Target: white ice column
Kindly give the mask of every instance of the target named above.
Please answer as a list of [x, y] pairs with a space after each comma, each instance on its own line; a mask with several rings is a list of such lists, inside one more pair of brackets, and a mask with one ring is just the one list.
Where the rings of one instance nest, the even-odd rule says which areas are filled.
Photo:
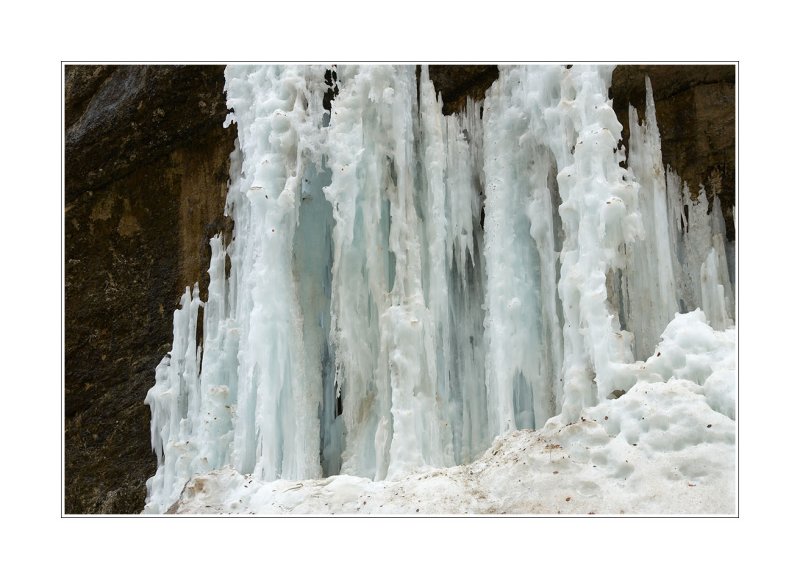
[[[423, 297], [431, 316], [434, 351], [429, 353], [433, 358], [435, 365], [433, 374], [436, 408], [441, 440], [435, 443], [441, 447], [443, 461], [448, 465], [453, 463], [454, 453], [453, 431], [456, 422], [460, 422], [461, 412], [451, 402], [455, 397], [455, 390], [459, 385], [454, 382], [454, 361], [452, 356], [451, 323], [449, 313], [452, 301], [450, 284], [451, 278], [453, 232], [451, 226], [461, 227], [458, 217], [462, 216], [464, 212], [448, 213], [448, 206], [453, 206], [453, 200], [446, 201], [445, 173], [447, 166], [447, 149], [445, 143], [447, 128], [446, 120], [442, 113], [442, 101], [436, 97], [435, 88], [429, 77], [428, 66], [422, 66], [419, 81], [419, 156], [421, 171], [419, 182], [419, 200], [422, 249], [421, 253]], [[467, 218], [471, 220], [471, 212]]]
[[[562, 203], [559, 210], [565, 237], [561, 253], [561, 270], [559, 290], [564, 316], [564, 388], [562, 414], [566, 420], [575, 420], [583, 409], [605, 398], [615, 389], [626, 389], [634, 381], [628, 365], [632, 360], [630, 335], [620, 330], [619, 321], [608, 306], [606, 283], [608, 274], [623, 265], [621, 247], [641, 236], [641, 220], [636, 208], [637, 187], [620, 165], [624, 155], [617, 149], [622, 130], [607, 97], [612, 67], [576, 66], [560, 72], [559, 84], [550, 83], [550, 95], [557, 94], [556, 102], [544, 100], [544, 117], [548, 130], [546, 135], [558, 167], [557, 182]], [[540, 94], [547, 98], [549, 89], [542, 87]]]
[[346, 439], [342, 472], [381, 478], [424, 464], [440, 464], [444, 459], [444, 437], [437, 400], [435, 326], [423, 294], [421, 244], [423, 225], [415, 208], [417, 176], [415, 147], [416, 85], [413, 67], [342, 67], [339, 71], [340, 92], [334, 102], [327, 146], [332, 177], [324, 193], [333, 208], [332, 341], [336, 350], [336, 381], [341, 391]]
[[468, 460], [487, 445], [485, 382], [483, 340], [483, 268], [479, 249], [482, 238], [480, 229], [482, 164], [475, 159], [482, 158], [482, 128], [479, 108], [470, 100], [463, 113], [443, 117], [441, 100], [437, 98], [426, 66], [422, 66], [420, 76], [419, 147], [420, 174], [419, 203], [422, 231], [423, 291], [435, 331], [435, 356], [436, 404], [444, 465]]
[[673, 240], [669, 229], [671, 224], [668, 210], [666, 177], [661, 152], [661, 145], [651, 84], [648, 77], [646, 81], [646, 98], [645, 119], [640, 126], [636, 108], [629, 106], [629, 119], [630, 131], [628, 161], [629, 172], [639, 185], [638, 209], [642, 219], [643, 237], [626, 246], [626, 262], [623, 274], [623, 316], [626, 327], [634, 335], [634, 352], [637, 359], [644, 360], [652, 353], [667, 325], [678, 311], [675, 275], [673, 268]]
[[293, 242], [301, 200], [301, 181], [309, 164], [319, 162], [315, 144], [321, 123], [321, 110], [312, 104], [322, 100], [324, 70], [319, 67], [270, 67], [227, 67], [226, 76], [228, 103], [235, 111], [241, 151], [241, 178], [234, 181], [228, 196], [236, 226], [231, 252], [232, 274], [237, 292], [235, 317], [239, 329], [236, 416], [232, 458], [234, 466], [242, 472], [253, 472], [262, 478], [306, 478], [320, 475], [318, 409], [322, 390], [307, 387], [308, 364], [303, 341], [303, 319], [292, 269]]
[[[719, 196], [715, 196], [712, 203], [711, 220], [712, 245], [716, 255], [717, 283], [722, 286], [724, 295], [724, 305], [728, 324], [732, 324], [735, 318], [735, 301], [734, 286], [728, 264], [729, 243], [727, 239], [726, 228]], [[715, 327], [715, 329], [724, 329], [724, 327]]]
[[390, 96], [390, 115], [384, 124], [393, 168], [386, 189], [390, 205], [391, 222], [389, 236], [389, 247], [395, 257], [395, 275], [390, 294], [391, 305], [382, 316], [387, 331], [382, 344], [388, 355], [391, 392], [393, 428], [388, 477], [403, 475], [416, 466], [446, 464], [445, 447], [448, 443], [440, 405], [447, 402], [438, 394], [435, 344], [436, 328], [435, 314], [426, 306], [423, 289], [422, 252], [422, 221], [415, 204], [417, 178], [415, 149], [416, 85], [413, 66], [396, 69], [393, 92]]
[[224, 466], [230, 461], [231, 444], [233, 439], [232, 422], [232, 400], [229, 384], [235, 384], [237, 375], [236, 352], [238, 345], [237, 339], [238, 335], [228, 318], [228, 305], [225, 271], [226, 252], [221, 236], [217, 235], [212, 238], [210, 243], [212, 252], [209, 270], [208, 300], [204, 305], [203, 328], [203, 340], [204, 348], [199, 385], [200, 397], [195, 437], [198, 449], [192, 465], [192, 472], [201, 473]]
[[540, 256], [532, 231], [529, 207], [534, 200], [530, 176], [535, 161], [530, 146], [526, 145], [532, 111], [528, 108], [522, 84], [529, 70], [525, 68], [501, 69], [500, 77], [486, 96], [484, 116], [484, 167], [486, 187], [484, 252], [486, 261], [488, 314], [486, 321], [487, 357], [487, 401], [489, 434], [495, 436], [509, 430], [541, 424], [555, 412], [552, 389], [542, 378], [542, 353], [546, 347], [542, 336], [542, 322]]
[[489, 445], [486, 395], [484, 321], [485, 277], [485, 264], [483, 250], [483, 231], [481, 225], [482, 195], [484, 186], [483, 165], [483, 130], [480, 105], [468, 99], [465, 112], [450, 115], [445, 118], [446, 170], [445, 176], [446, 248], [449, 301], [447, 314], [450, 327], [450, 351], [443, 353], [446, 357], [445, 377], [450, 380], [450, 416], [453, 432], [453, 451], [456, 462], [462, 463], [473, 459]]
[[[391, 404], [384, 354], [381, 350], [382, 334], [380, 313], [386, 309], [390, 284], [394, 274], [394, 260], [389, 251], [389, 204], [384, 191], [389, 172], [386, 147], [381, 147], [385, 136], [376, 121], [385, 106], [381, 99], [383, 92], [375, 92], [368, 76], [360, 75], [357, 67], [338, 67], [339, 94], [335, 100], [328, 132], [328, 162], [331, 172], [331, 182], [323, 191], [333, 210], [331, 296], [331, 342], [336, 352], [335, 385], [341, 401], [346, 443], [342, 457], [342, 473], [381, 477], [388, 465], [388, 444], [391, 439], [389, 408]], [[376, 434], [380, 424], [383, 429], [380, 444], [376, 446]]]
[[147, 512], [163, 512], [178, 496], [192, 472], [191, 466], [197, 453], [197, 445], [193, 437], [199, 420], [199, 402], [198, 349], [196, 345], [196, 332], [198, 312], [201, 305], [198, 288], [196, 283], [192, 292], [187, 287], [173, 318], [173, 342], [171, 351], [159, 364], [156, 370], [156, 383], [148, 392], [144, 402], [151, 407], [151, 443], [158, 459], [158, 467], [156, 475], [147, 481], [148, 501], [146, 508]]
[[719, 259], [716, 249], [712, 247], [709, 252], [707, 259], [703, 263], [701, 267], [701, 296], [702, 308], [705, 313], [710, 324], [714, 329], [721, 330], [726, 329], [731, 323], [726, 311], [725, 294], [723, 285], [719, 283], [719, 275], [718, 271]]
[[[619, 164], [624, 154], [616, 149], [622, 131], [607, 97], [611, 67], [521, 67], [501, 70], [500, 78], [488, 93], [484, 118], [485, 134], [487, 303], [487, 387], [490, 433], [495, 434], [531, 423], [540, 424], [559, 409], [570, 419], [617, 388], [629, 387], [632, 378], [627, 364], [632, 361], [629, 335], [620, 331], [619, 322], [607, 304], [606, 275], [622, 265], [621, 247], [641, 234], [641, 222], [636, 209], [636, 187]], [[558, 303], [555, 296], [557, 258], [554, 250], [559, 237], [552, 210], [552, 199], [561, 199], [558, 211], [564, 237], [560, 255], [561, 266], [558, 289], [563, 311], [564, 351], [552, 345], [560, 339]], [[557, 192], [551, 190], [551, 174], [556, 174]], [[533, 414], [532, 422], [522, 411], [528, 407]]]

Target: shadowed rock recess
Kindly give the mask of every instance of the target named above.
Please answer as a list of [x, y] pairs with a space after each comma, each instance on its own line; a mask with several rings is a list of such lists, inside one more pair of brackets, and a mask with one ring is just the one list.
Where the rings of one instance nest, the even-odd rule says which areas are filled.
[[[150, 412], [142, 401], [154, 381], [155, 366], [171, 348], [173, 314], [184, 288], [199, 279], [201, 298], [205, 300], [210, 252], [208, 239], [220, 231], [229, 239], [232, 224], [223, 215], [235, 128], [222, 129], [226, 114], [223, 66], [141, 66], [77, 65], [65, 68], [65, 195], [64, 218], [65, 278], [65, 455], [65, 513], [140, 513], [145, 503], [145, 481], [155, 473], [156, 462], [150, 446]], [[720, 197], [729, 237], [734, 237], [733, 212], [735, 185], [735, 66], [617, 66], [612, 81], [614, 108], [628, 138], [628, 102], [644, 113], [646, 74], [652, 80], [664, 159], [696, 190], [699, 184]], [[479, 99], [499, 74], [495, 65], [430, 66], [430, 77], [442, 95], [445, 114], [462, 109], [468, 98]]]

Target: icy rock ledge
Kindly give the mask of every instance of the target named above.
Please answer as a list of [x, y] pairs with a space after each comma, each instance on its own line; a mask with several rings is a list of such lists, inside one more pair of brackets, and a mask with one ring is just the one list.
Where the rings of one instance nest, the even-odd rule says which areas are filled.
[[[713, 331], [700, 310], [676, 316], [667, 327], [654, 355], [640, 365], [640, 379], [627, 393], [584, 411], [576, 422], [564, 423], [556, 416], [538, 430], [519, 430], [499, 436], [481, 458], [468, 464], [449, 468], [421, 469], [397, 481], [373, 481], [366, 478], [343, 475], [311, 480], [262, 482], [226, 467], [190, 479], [179, 499], [168, 512], [180, 514], [299, 514], [560, 514], [735, 514], [735, 423], [733, 419], [736, 351], [735, 330]], [[674, 376], [666, 381], [658, 380], [664, 374]]]

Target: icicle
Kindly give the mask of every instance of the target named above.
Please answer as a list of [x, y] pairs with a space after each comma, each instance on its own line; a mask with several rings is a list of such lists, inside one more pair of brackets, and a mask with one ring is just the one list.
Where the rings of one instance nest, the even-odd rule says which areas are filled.
[[466, 462], [484, 450], [489, 444], [485, 377], [484, 318], [485, 272], [481, 218], [483, 183], [483, 129], [479, 106], [468, 99], [465, 112], [446, 117], [446, 191], [445, 204], [447, 216], [446, 245], [449, 301], [446, 322], [451, 328], [450, 349], [443, 352], [447, 366], [439, 379], [450, 379], [450, 418], [453, 430], [453, 453], [456, 462]]
[[[542, 343], [540, 292], [540, 259], [535, 241], [531, 234], [532, 225], [527, 210], [532, 201], [528, 173], [532, 160], [528, 148], [520, 146], [528, 130], [528, 120], [525, 109], [526, 92], [522, 85], [526, 71], [522, 69], [501, 70], [501, 76], [487, 96], [484, 119], [485, 175], [486, 181], [485, 252], [487, 264], [487, 298], [488, 310], [486, 329], [488, 342], [487, 363], [487, 396], [489, 431], [492, 436], [520, 427], [532, 428], [537, 421], [541, 424], [554, 413], [554, 403], [544, 384], [540, 384]], [[535, 393], [539, 395], [538, 404], [534, 404]]]
[[[446, 203], [445, 173], [447, 164], [445, 143], [446, 121], [442, 114], [442, 102], [436, 98], [434, 86], [429, 77], [428, 67], [423, 65], [419, 82], [420, 160], [424, 170], [421, 176], [420, 199], [422, 223], [422, 250], [424, 300], [430, 312], [433, 329], [433, 351], [435, 366], [432, 377], [435, 383], [434, 397], [439, 402], [436, 409], [440, 440], [432, 443], [441, 448], [442, 455], [440, 461], [449, 466], [454, 463], [453, 426], [460, 421], [460, 409], [449, 403], [453, 395], [453, 361], [450, 355], [452, 347], [449, 313], [451, 298], [449, 281], [454, 239], [452, 228], [460, 226], [460, 221], [447, 214]], [[459, 205], [462, 200], [456, 196], [455, 203], [451, 195], [449, 206]]]
[[[728, 264], [728, 247], [724, 222], [718, 196], [713, 199], [711, 212], [704, 187], [702, 185], [696, 199], [692, 199], [688, 184], [684, 183], [681, 195], [681, 207], [685, 209], [685, 214], [681, 210], [681, 228], [675, 248], [676, 261], [679, 265], [680, 276], [678, 287], [678, 294], [681, 311], [687, 312], [713, 303], [716, 308], [716, 298], [711, 298], [708, 276], [713, 269], [714, 284], [719, 284], [722, 289], [723, 298], [720, 303], [725, 315], [716, 316], [706, 312], [714, 324], [733, 323], [735, 307], [733, 285]], [[670, 189], [674, 191], [681, 179], [670, 172]], [[713, 266], [708, 260], [713, 259]], [[712, 259], [710, 252], [714, 250]]]
[[633, 383], [626, 365], [632, 361], [628, 334], [621, 333], [618, 320], [608, 309], [605, 277], [610, 268], [621, 266], [620, 246], [641, 236], [641, 221], [636, 209], [637, 188], [619, 165], [621, 155], [617, 148], [622, 131], [607, 98], [611, 69], [573, 67], [564, 77], [562, 84], [563, 97], [558, 106], [562, 116], [561, 124], [569, 126], [575, 136], [573, 154], [565, 155], [563, 150], [571, 142], [563, 132], [556, 146], [560, 145], [558, 184], [563, 203], [559, 209], [566, 236], [562, 253], [562, 267], [559, 289], [565, 317], [564, 405], [561, 413], [568, 420], [575, 420], [581, 410], [606, 397], [615, 389], [625, 389]]
[[197, 366], [199, 353], [195, 343], [197, 317], [200, 305], [198, 288], [196, 283], [192, 293], [187, 286], [179, 307], [174, 314], [173, 344], [170, 353], [161, 361], [156, 370], [156, 383], [147, 394], [145, 401], [151, 408], [151, 444], [158, 458], [159, 467], [155, 476], [147, 482], [148, 498], [155, 497], [156, 501], [148, 501], [147, 512], [161, 512], [176, 500], [185, 483], [193, 473], [190, 466], [196, 454], [196, 444], [192, 438], [193, 426], [198, 420], [198, 383]]
[[198, 451], [192, 465], [192, 472], [201, 473], [224, 466], [230, 459], [230, 446], [233, 436], [230, 391], [229, 384], [236, 381], [235, 365], [236, 339], [235, 332], [231, 332], [227, 322], [225, 264], [226, 252], [221, 238], [218, 234], [211, 239], [212, 253], [209, 270], [210, 281], [208, 289], [208, 300], [204, 306], [203, 331], [204, 352], [200, 381], [200, 405], [198, 411], [196, 436]]
[[[636, 187], [618, 165], [622, 152], [616, 151], [621, 129], [606, 98], [610, 70], [579, 66], [569, 70], [553, 67], [501, 70], [501, 77], [487, 96], [485, 123], [486, 127], [487, 229], [486, 251], [489, 284], [487, 330], [489, 345], [487, 378], [490, 430], [494, 435], [518, 426], [517, 419], [525, 420], [523, 408], [531, 408], [538, 424], [553, 414], [556, 400], [567, 419], [575, 419], [580, 411], [616, 389], [629, 386], [632, 379], [626, 365], [632, 361], [628, 337], [622, 333], [606, 302], [606, 271], [621, 264], [620, 246], [640, 235], [641, 226], [636, 207]], [[555, 261], [550, 240], [554, 238], [552, 215], [548, 210], [548, 175], [552, 167], [557, 176], [558, 193], [562, 201], [559, 212], [565, 235], [561, 252], [561, 271], [558, 286], [564, 314], [563, 388], [552, 389], [554, 375], [542, 375], [546, 359], [550, 366], [561, 361], [561, 350], [551, 346], [557, 336], [555, 306], [552, 297]], [[528, 214], [527, 224], [518, 219]]]
[[701, 294], [702, 308], [708, 318], [710, 325], [717, 330], [721, 330], [725, 329], [729, 326], [730, 322], [726, 312], [725, 295], [724, 286], [719, 283], [720, 279], [718, 274], [717, 267], [719, 263], [719, 257], [714, 247], [712, 247], [709, 252], [708, 256], [701, 266]]
[[635, 354], [638, 359], [644, 359], [652, 353], [667, 325], [678, 311], [675, 276], [673, 271], [672, 244], [667, 198], [667, 185], [661, 153], [660, 135], [657, 127], [654, 101], [650, 81], [646, 78], [646, 120], [640, 125], [635, 107], [629, 106], [630, 131], [628, 165], [630, 176], [639, 183], [638, 208], [643, 224], [643, 237], [627, 246], [627, 259], [623, 279], [625, 284], [624, 303], [624, 312], [627, 328], [634, 336]]
[[394, 258], [389, 249], [389, 202], [385, 195], [392, 159], [388, 157], [385, 130], [377, 121], [390, 104], [382, 99], [390, 99], [393, 92], [386, 79], [382, 88], [374, 85], [368, 73], [359, 74], [357, 69], [339, 68], [340, 92], [335, 101], [328, 137], [328, 156], [332, 174], [330, 185], [324, 189], [326, 198], [333, 208], [333, 250], [331, 312], [331, 341], [336, 353], [335, 381], [342, 408], [342, 418], [347, 440], [342, 459], [342, 472], [380, 477], [386, 474], [376, 472], [377, 464], [388, 465], [389, 434], [383, 436], [386, 445], [376, 450], [375, 439], [378, 422], [385, 418], [384, 424], [391, 424], [387, 355], [383, 347], [381, 313], [388, 307], [390, 286], [394, 278]]
[[[727, 242], [725, 222], [722, 213], [719, 197], [715, 195], [712, 205], [711, 217], [712, 227], [712, 246], [715, 251], [716, 267], [718, 271], [718, 282], [723, 287], [726, 316], [732, 324], [735, 313], [733, 286], [733, 279], [729, 271], [728, 263], [729, 263], [728, 255], [732, 250]], [[721, 327], [717, 329], [725, 329]]]

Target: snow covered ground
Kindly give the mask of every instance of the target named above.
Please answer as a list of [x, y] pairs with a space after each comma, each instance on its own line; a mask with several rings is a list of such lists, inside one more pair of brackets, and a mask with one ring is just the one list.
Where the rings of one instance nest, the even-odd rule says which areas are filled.
[[375, 481], [359, 477], [343, 475], [314, 480], [262, 482], [227, 467], [197, 476], [188, 482], [179, 500], [168, 512], [182, 514], [333, 514], [358, 515], [501, 514], [736, 514], [736, 430], [735, 419], [736, 367], [736, 330], [713, 331], [700, 310], [676, 316], [664, 333], [655, 354], [638, 368], [639, 380], [628, 392], [583, 412], [577, 422], [565, 423], [556, 416], [538, 430], [517, 430], [496, 438], [491, 447], [478, 460], [457, 467], [420, 469], [398, 480]]

